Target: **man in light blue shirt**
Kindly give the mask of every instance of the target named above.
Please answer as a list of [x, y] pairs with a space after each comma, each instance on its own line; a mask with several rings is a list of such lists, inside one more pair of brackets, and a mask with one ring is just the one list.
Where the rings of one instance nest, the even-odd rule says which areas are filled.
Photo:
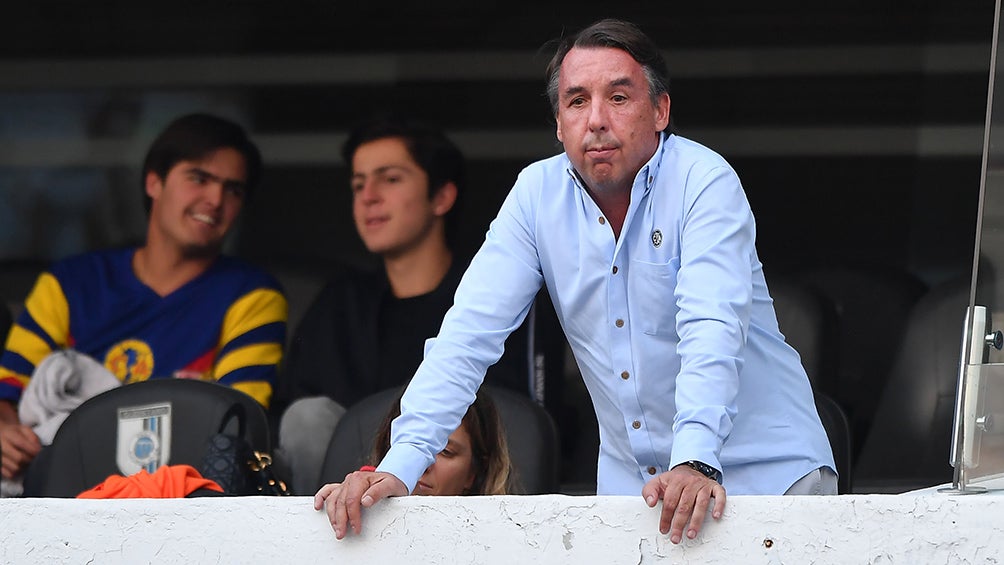
[[650, 507], [663, 500], [660, 529], [674, 544], [697, 535], [710, 505], [714, 518], [722, 516], [727, 491], [740, 494], [836, 493], [835, 466], [827, 438], [814, 407], [812, 391], [796, 352], [783, 341], [755, 247], [755, 223], [738, 177], [723, 157], [696, 143], [667, 132], [671, 113], [665, 66], [658, 48], [634, 25], [604, 19], [563, 43], [550, 64], [548, 90], [565, 153], [532, 165], [522, 171], [459, 286], [454, 302], [402, 401], [402, 414], [394, 423], [391, 449], [376, 471], [350, 474], [340, 489], [315, 498], [315, 507], [326, 506], [337, 537], [360, 528], [360, 509], [388, 495], [406, 495], [458, 425], [489, 366], [501, 356], [503, 339], [520, 324], [541, 284], [546, 284], [593, 401], [600, 428], [597, 494], [642, 494]]

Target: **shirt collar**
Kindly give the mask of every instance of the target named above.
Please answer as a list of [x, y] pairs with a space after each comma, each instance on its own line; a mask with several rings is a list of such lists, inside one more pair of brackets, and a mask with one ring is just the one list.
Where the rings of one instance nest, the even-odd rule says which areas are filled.
[[671, 134], [661, 132], [659, 135], [659, 143], [652, 157], [643, 165], [635, 179], [634, 187], [637, 190], [640, 186], [642, 193], [647, 193], [654, 186], [662, 161], [663, 152], [668, 147]]

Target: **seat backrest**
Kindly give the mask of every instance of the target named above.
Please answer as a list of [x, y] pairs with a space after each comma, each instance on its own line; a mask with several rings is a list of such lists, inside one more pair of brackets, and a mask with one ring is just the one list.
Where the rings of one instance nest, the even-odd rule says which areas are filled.
[[814, 390], [815, 404], [819, 416], [827, 435], [837, 468], [838, 478], [838, 494], [848, 494], [852, 492], [852, 474], [853, 470], [852, 455], [852, 443], [850, 423], [845, 413], [838, 403], [826, 394], [818, 390]]
[[[244, 437], [255, 450], [268, 452], [271, 448], [265, 411], [253, 398], [244, 393], [220, 384], [186, 379], [156, 379], [116, 388], [89, 399], [73, 411], [59, 428], [51, 445], [45, 448], [25, 474], [25, 496], [72, 497], [102, 482], [110, 475], [125, 474], [134, 466], [141, 466], [153, 458], [152, 451], [170, 450], [165, 464], [187, 464], [198, 468], [205, 454], [208, 439], [219, 431], [225, 415], [233, 404], [243, 404], [247, 416]], [[126, 469], [122, 469], [121, 461], [126, 461]]]
[[399, 398], [402, 390], [396, 387], [370, 395], [348, 408], [339, 421], [331, 437], [322, 466], [318, 485], [314, 485], [314, 492], [326, 483], [341, 482], [348, 473], [358, 470], [361, 466], [366, 465], [380, 426], [391, 408], [393, 402]]
[[879, 402], [874, 422], [866, 438], [855, 469], [855, 487], [858, 492], [899, 492], [952, 481], [953, 472], [949, 463], [954, 410], [964, 322], [969, 299], [970, 281], [964, 278], [933, 288], [914, 307], [909, 317], [906, 332], [897, 354], [890, 378]]
[[268, 268], [269, 272], [274, 275], [281, 285], [287, 300], [287, 349], [292, 340], [301, 320], [324, 286], [329, 276], [328, 271], [323, 269], [312, 270], [306, 267], [286, 266], [275, 265]]
[[[559, 463], [557, 431], [553, 421], [546, 411], [528, 397], [506, 389], [482, 385], [480, 394], [488, 393], [494, 402], [501, 418], [519, 488], [518, 494], [544, 494], [558, 492], [558, 467]], [[400, 397], [401, 389], [394, 388], [371, 395], [349, 408], [339, 422], [331, 440], [320, 475], [320, 483], [341, 482], [347, 474], [366, 464], [378, 429], [395, 401]]]
[[799, 281], [825, 296], [836, 308], [838, 353], [835, 364], [834, 385], [823, 388], [845, 409], [851, 423], [855, 445], [860, 446], [874, 416], [878, 399], [884, 389], [893, 363], [893, 359], [906, 329], [906, 321], [913, 306], [925, 292], [926, 285], [910, 273], [881, 267], [861, 267], [838, 266], [817, 269], [798, 276]]
[[803, 366], [814, 388], [827, 392], [832, 390], [832, 368], [837, 355], [836, 338], [837, 326], [835, 312], [829, 300], [808, 286], [788, 277], [778, 276], [771, 276], [768, 282], [779, 327], [786, 340], [799, 354]]

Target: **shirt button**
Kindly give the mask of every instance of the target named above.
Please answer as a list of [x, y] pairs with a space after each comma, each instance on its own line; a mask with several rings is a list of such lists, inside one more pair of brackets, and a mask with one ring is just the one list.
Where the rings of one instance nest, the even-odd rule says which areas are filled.
[[613, 266], [612, 268], [612, 272], [613, 274], [617, 274], [618, 270], [618, 268], [617, 266]]
[[623, 327], [624, 325], [624, 321], [621, 319], [617, 319], [615, 322], [615, 326], [619, 328]]
[[629, 372], [627, 371], [623, 371], [620, 376], [624, 380], [628, 380], [629, 378]]
[[601, 216], [598, 219], [599, 224], [604, 225], [606, 222], [605, 218]]
[[637, 421], [637, 420], [632, 423], [632, 427], [635, 429], [640, 429], [641, 425], [640, 421]]
[[647, 470], [650, 475], [655, 475], [657, 471], [657, 470], [654, 466], [650, 466]]

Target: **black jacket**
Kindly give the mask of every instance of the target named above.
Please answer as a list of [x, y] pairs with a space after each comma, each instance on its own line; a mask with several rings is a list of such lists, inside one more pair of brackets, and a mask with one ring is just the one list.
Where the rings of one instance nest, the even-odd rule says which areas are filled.
[[[390, 285], [382, 268], [375, 272], [349, 270], [331, 280], [321, 292], [306, 313], [295, 333], [280, 374], [272, 413], [278, 415], [294, 400], [307, 396], [327, 395], [346, 408], [375, 392], [408, 383], [421, 361], [420, 355], [407, 365], [413, 366], [408, 373], [397, 376], [394, 382], [380, 382], [381, 355], [392, 355], [396, 352], [381, 352], [378, 336], [381, 304], [391, 294]], [[487, 373], [485, 382], [530, 395], [530, 370], [528, 333], [525, 322], [506, 342], [503, 357]], [[436, 334], [446, 312], [452, 304], [454, 294], [467, 265], [465, 261], [455, 261], [441, 283], [429, 296], [431, 300], [429, 335], [416, 335], [414, 339], [422, 341]]]

